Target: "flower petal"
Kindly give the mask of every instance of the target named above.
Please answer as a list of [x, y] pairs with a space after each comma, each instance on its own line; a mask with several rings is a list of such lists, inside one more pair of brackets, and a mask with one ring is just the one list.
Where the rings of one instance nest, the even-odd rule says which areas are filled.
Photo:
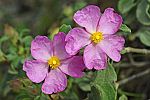
[[88, 69], [92, 69], [93, 68], [97, 70], [105, 69], [106, 68], [107, 58], [106, 54], [96, 45], [92, 44], [88, 45], [84, 50], [84, 54], [83, 57], [84, 55], [84, 60], [85, 64]]
[[75, 56], [62, 62], [61, 66], [59, 67], [62, 71], [63, 72], [73, 77], [77, 77], [78, 78], [83, 76], [85, 74], [82, 72], [85, 68], [85, 66], [83, 61], [83, 57], [81, 56]]
[[92, 33], [96, 32], [97, 25], [101, 15], [100, 10], [98, 6], [90, 5], [86, 7], [81, 10], [77, 11], [74, 16], [73, 18], [76, 23], [83, 27], [85, 27], [88, 32]]
[[45, 81], [42, 86], [42, 92], [44, 92], [46, 94], [50, 94], [60, 92], [64, 90], [66, 88], [67, 84], [67, 78], [65, 74], [63, 73], [58, 69], [54, 70], [51, 70], [48, 74], [45, 80]]
[[119, 52], [123, 49], [125, 41], [126, 40], [122, 37], [117, 35], [107, 35], [105, 38], [105, 40], [110, 42]]
[[31, 46], [31, 53], [34, 58], [39, 60], [46, 61], [53, 55], [53, 51], [52, 42], [45, 36], [36, 36], [34, 40], [32, 41]]
[[48, 72], [48, 67], [47, 63], [41, 62], [43, 61], [33, 60], [28, 60], [24, 62], [23, 69], [26, 73], [26, 74], [30, 80], [36, 83], [40, 83], [41, 82], [45, 79], [46, 75]]
[[63, 59], [65, 59], [71, 57], [71, 55], [69, 55], [66, 51], [65, 46], [66, 44], [65, 39], [65, 35], [66, 37], [65, 33], [61, 32], [60, 32], [54, 36], [53, 44], [54, 48], [54, 55], [55, 55], [62, 60]]
[[80, 49], [87, 45], [91, 42], [90, 38], [90, 34], [85, 31], [84, 29], [80, 28], [74, 28], [70, 31], [69, 32], [66, 37], [65, 41], [67, 42], [65, 47], [67, 52], [71, 55], [75, 55]]
[[121, 58], [120, 52], [118, 50], [114, 45], [115, 44], [111, 42], [106, 39], [102, 40], [98, 45], [111, 59], [117, 62], [119, 62]]
[[120, 27], [122, 23], [122, 17], [116, 13], [114, 13], [114, 9], [112, 8], [107, 8], [102, 15], [100, 19], [98, 27], [98, 31], [103, 33], [104, 34], [113, 34], [117, 32]]

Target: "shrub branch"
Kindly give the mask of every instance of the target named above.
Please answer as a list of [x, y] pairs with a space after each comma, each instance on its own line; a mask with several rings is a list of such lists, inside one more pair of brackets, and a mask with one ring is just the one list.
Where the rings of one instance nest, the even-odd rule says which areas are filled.
[[148, 54], [150, 54], [150, 50], [146, 49], [142, 49], [129, 47], [126, 47], [124, 50], [128, 53], [132, 53], [130, 52], [135, 53]]

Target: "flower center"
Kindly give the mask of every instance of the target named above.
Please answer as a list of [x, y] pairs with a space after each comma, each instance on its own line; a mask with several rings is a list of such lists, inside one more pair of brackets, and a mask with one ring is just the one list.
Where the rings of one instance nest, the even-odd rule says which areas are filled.
[[52, 57], [48, 60], [48, 65], [49, 65], [51, 69], [55, 69], [60, 65], [60, 61], [58, 57], [54, 56]]
[[90, 38], [91, 38], [91, 40], [95, 43], [99, 43], [102, 39], [103, 41], [103, 37], [102, 32], [96, 32], [92, 34]]

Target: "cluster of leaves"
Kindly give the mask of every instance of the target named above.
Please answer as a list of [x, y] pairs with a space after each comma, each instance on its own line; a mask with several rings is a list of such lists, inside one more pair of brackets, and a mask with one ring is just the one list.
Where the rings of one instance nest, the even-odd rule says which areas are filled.
[[21, 32], [17, 32], [13, 27], [6, 24], [4, 29], [4, 33], [2, 37], [0, 39], [0, 45], [1, 49], [0, 50], [1, 54], [1, 58], [2, 58], [0, 61], [3, 62], [7, 61], [9, 62], [11, 67], [10, 67], [8, 72], [12, 74], [18, 74], [18, 71], [15, 69], [18, 68], [19, 64], [23, 64], [24, 60], [24, 58], [31, 57], [29, 56], [30, 50], [30, 44], [32, 40], [32, 36], [30, 35], [29, 34], [29, 30], [27, 29], [21, 30]]
[[125, 23], [131, 26], [133, 30], [134, 33], [135, 31], [134, 35], [131, 36], [130, 40], [134, 40], [137, 36], [143, 44], [147, 46], [150, 46], [150, 28], [147, 26], [150, 26], [150, 1], [148, 0], [119, 0], [118, 5], [118, 9], [124, 18], [124, 23]]
[[[124, 34], [126, 37], [126, 45], [134, 47], [139, 48], [149, 49], [150, 45], [150, 24], [150, 1], [148, 0], [119, 0], [118, 3], [118, 9], [120, 13], [121, 13], [125, 24], [131, 27], [132, 32], [131, 34], [121, 33]], [[142, 69], [143, 70], [147, 70], [149, 65], [148, 64], [144, 65], [141, 65], [140, 69], [137, 68], [137, 67], [140, 63], [144, 63], [149, 62], [149, 55], [143, 55], [134, 53], [130, 53], [132, 54], [124, 55], [124, 58], [126, 57], [126, 61], [125, 59], [123, 59], [120, 65], [128, 62], [131, 63], [125, 67], [129, 70], [132, 70], [130, 76], [134, 73], [135, 73], [135, 70], [140, 70], [137, 72], [140, 73]], [[132, 86], [130, 82], [130, 87], [129, 84], [123, 85], [121, 88], [124, 90], [132, 91], [136, 91], [136, 92], [141, 94], [135, 94], [134, 95], [131, 93], [120, 92], [120, 88], [118, 92], [121, 94], [123, 94], [121, 98], [126, 98], [125, 100], [127, 99], [124, 94], [128, 95], [130, 98], [135, 99], [135, 98], [141, 100], [141, 99], [143, 100], [150, 97], [147, 94], [145, 97], [139, 96], [142, 95], [146, 95], [140, 89], [149, 88], [144, 86], [140, 86], [140, 84], [147, 84], [147, 81], [145, 82], [137, 81], [133, 80], [132, 84]], [[136, 88], [136, 82], [139, 82], [137, 86], [140, 88], [139, 91]], [[118, 78], [120, 78], [122, 74], [118, 74]], [[122, 51], [123, 55], [125, 52], [126, 51]], [[120, 68], [120, 73], [123, 72]], [[126, 77], [129, 76], [126, 72]], [[145, 79], [143, 78], [140, 78], [143, 80]], [[147, 91], [148, 93], [149, 89], [147, 89]], [[125, 88], [127, 88], [128, 86], [128, 89]], [[126, 27], [125, 25], [124, 27]], [[118, 66], [120, 67], [122, 66]], [[146, 79], [145, 80], [148, 80]]]
[[23, 71], [22, 70], [22, 65], [25, 59], [26, 58], [30, 58], [30, 44], [33, 38], [32, 37], [30, 33], [29, 35], [29, 30], [27, 29], [22, 29], [21, 31], [17, 30], [16, 31], [13, 27], [6, 24], [4, 27], [4, 33], [2, 37], [0, 37], [0, 64], [2, 67], [1, 66], [0, 71], [3, 71], [7, 73], [0, 72], [3, 73], [1, 79], [2, 80], [0, 84], [0, 92], [2, 96], [7, 96], [11, 90], [15, 92], [20, 92], [21, 87], [22, 89], [26, 87], [27, 86], [25, 81], [28, 81], [25, 79], [16, 79], [19, 78], [25, 77], [25, 75]]

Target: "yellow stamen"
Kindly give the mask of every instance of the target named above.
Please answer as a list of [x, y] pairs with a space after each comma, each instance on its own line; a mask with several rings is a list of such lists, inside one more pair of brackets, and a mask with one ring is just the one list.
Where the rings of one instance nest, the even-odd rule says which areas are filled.
[[102, 32], [96, 32], [91, 35], [91, 40], [95, 43], [97, 44], [98, 43], [102, 40], [103, 40], [103, 37]]
[[60, 63], [60, 61], [58, 57], [54, 56], [52, 57], [48, 60], [48, 65], [49, 65], [51, 69], [57, 69], [55, 68], [59, 67]]
[[55, 65], [57, 63], [54, 59], [53, 64]]

